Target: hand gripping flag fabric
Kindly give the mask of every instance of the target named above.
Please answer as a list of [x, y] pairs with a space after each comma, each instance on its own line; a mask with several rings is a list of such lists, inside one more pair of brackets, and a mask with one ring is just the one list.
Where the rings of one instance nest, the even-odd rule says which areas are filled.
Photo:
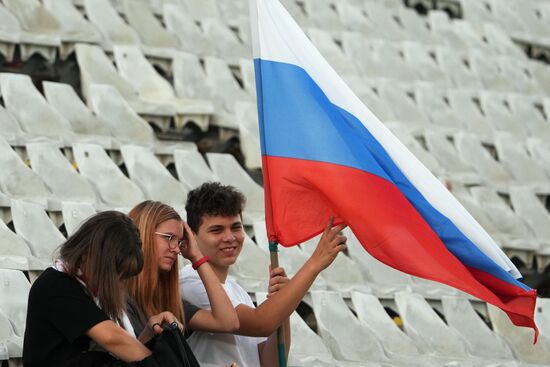
[[251, 17], [266, 208], [266, 222], [269, 239], [285, 246], [294, 246], [321, 232], [329, 216], [336, 215], [336, 222], [346, 222], [366, 250], [383, 263], [406, 273], [452, 286], [498, 307], [505, 311], [515, 325], [534, 328], [537, 338], [538, 330], [533, 319], [537, 293], [519, 281], [520, 273], [489, 235], [448, 191], [371, 112], [354, 94], [320, 54], [278, 0], [251, 0]]

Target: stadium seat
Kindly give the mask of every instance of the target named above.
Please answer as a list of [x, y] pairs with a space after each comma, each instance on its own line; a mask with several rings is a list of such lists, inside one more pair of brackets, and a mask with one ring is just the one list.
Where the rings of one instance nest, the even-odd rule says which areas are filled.
[[439, 177], [446, 175], [446, 170], [441, 166], [433, 155], [424, 148], [414, 136], [403, 129], [391, 129], [397, 137], [414, 155], [417, 158], [429, 169], [431, 173]]
[[247, 234], [246, 236], [239, 256], [234, 264], [230, 268], [229, 273], [238, 280], [245, 290], [250, 293], [260, 291], [264, 291], [268, 288], [269, 259], [265, 252], [258, 248], [258, 247]]
[[481, 81], [484, 89], [505, 92], [509, 92], [514, 90], [513, 83], [504, 76], [501, 73], [497, 60], [489, 53], [478, 50], [469, 50], [467, 60], [470, 68], [477, 76]]
[[81, 135], [80, 139], [84, 139], [88, 142], [95, 143], [100, 145], [107, 149], [111, 148], [118, 144], [112, 136], [107, 123], [93, 114], [78, 96], [75, 90], [68, 84], [49, 82], [43, 82], [43, 87], [45, 96], [49, 104], [60, 114], [69, 121], [74, 132]]
[[547, 335], [550, 331], [550, 303], [548, 298], [543, 298], [539, 297], [537, 300], [537, 306], [535, 312], [535, 320], [539, 328], [543, 334]]
[[550, 337], [544, 333], [540, 333], [537, 344], [533, 344], [534, 333], [532, 329], [525, 328], [514, 326], [505, 313], [499, 309], [489, 304], [487, 305], [489, 317], [495, 333], [506, 341], [512, 349], [516, 358], [525, 362], [543, 365], [548, 365], [550, 362]]
[[163, 18], [168, 30], [178, 38], [181, 45], [181, 49], [186, 52], [201, 56], [216, 56], [217, 52], [213, 44], [182, 6], [175, 4], [166, 3], [163, 7]]
[[24, 134], [15, 118], [14, 118], [12, 114], [7, 111], [4, 107], [0, 106], [0, 136], [6, 140], [10, 145], [18, 145], [22, 143], [25, 139], [23, 138]]
[[235, 114], [238, 125], [241, 149], [245, 157], [245, 166], [249, 169], [261, 168], [262, 164], [258, 121], [257, 112], [257, 108], [255, 104], [250, 102], [237, 102], [235, 106]]
[[[537, 80], [540, 88], [544, 92], [547, 97], [550, 97], [550, 76], [547, 69], [547, 66], [539, 62], [533, 61], [529, 63], [530, 67], [530, 74], [534, 76], [532, 77]], [[545, 107], [546, 111], [550, 110], [550, 107]]]
[[469, 91], [465, 90], [452, 89], [447, 91], [447, 95], [450, 106], [458, 118], [461, 119], [462, 123], [466, 128], [467, 132], [477, 135], [481, 141], [492, 141], [493, 129], [482, 112], [476, 100], [479, 100], [477, 93], [473, 93]]
[[54, 253], [57, 249], [65, 240], [65, 238], [54, 224], [46, 213], [43, 207], [37, 204], [29, 202], [17, 200], [12, 200], [11, 207], [13, 222], [16, 233], [26, 240], [34, 256], [46, 262], [51, 263]]
[[[0, 166], [3, 173], [0, 177], [0, 192], [9, 198], [18, 199], [23, 199], [39, 203], [45, 207], [47, 204], [47, 200], [50, 194], [40, 177], [25, 164], [18, 155], [3, 138], [0, 138]], [[6, 202], [1, 204], [6, 207]]]
[[527, 134], [522, 124], [517, 122], [512, 115], [504, 94], [487, 92], [485, 91], [479, 93], [481, 109], [482, 109], [487, 120], [495, 132], [500, 131], [508, 132], [521, 139], [525, 138]]
[[[338, 362], [334, 360], [332, 354], [323, 341], [322, 338], [313, 331], [300, 316], [297, 312], [293, 312], [290, 317], [291, 340], [299, 341], [299, 343], [293, 342], [289, 352], [288, 363], [289, 366], [308, 366], [325, 367], [338, 365]], [[256, 292], [256, 300], [257, 304], [261, 304], [267, 297], [267, 293], [263, 292]]]
[[218, 18], [210, 18], [202, 20], [201, 25], [204, 33], [217, 50], [217, 57], [221, 58], [229, 64], [232, 65], [238, 65], [238, 60], [242, 58], [251, 58], [252, 52], [227, 25], [223, 24]]
[[205, 182], [215, 182], [220, 180], [211, 170], [202, 156], [198, 151], [186, 150], [178, 150], [180, 149], [174, 151], [174, 157], [176, 170], [179, 180], [187, 187], [193, 189], [198, 187]]
[[15, 270], [0, 269], [0, 310], [6, 315], [10, 322], [16, 335], [20, 337], [24, 336], [26, 321], [26, 315], [28, 295], [31, 286], [28, 280], [21, 271]]
[[514, 43], [501, 27], [496, 24], [489, 22], [485, 22], [483, 25], [483, 34], [492, 49], [498, 51], [500, 54], [512, 56], [516, 58], [525, 58], [525, 54], [519, 46]]
[[130, 26], [136, 31], [140, 38], [143, 47], [163, 50], [168, 55], [173, 54], [174, 51], [179, 48], [179, 43], [177, 37], [166, 30], [155, 16], [151, 6], [146, 2], [131, 0], [124, 0], [123, 4], [125, 16]]
[[341, 21], [337, 14], [331, 7], [329, 0], [305, 0], [303, 3], [304, 9], [311, 23], [310, 25], [319, 28], [335, 31], [340, 31], [345, 30], [345, 26]]
[[363, 8], [368, 18], [369, 28], [366, 33], [366, 37], [382, 38], [391, 41], [401, 41], [406, 39], [409, 37], [404, 30], [395, 19], [396, 12], [395, 12], [376, 2], [373, 1], [363, 2]]
[[527, 145], [530, 153], [532, 157], [540, 162], [546, 169], [547, 175], [550, 175], [550, 144], [548, 143], [548, 139], [542, 139], [532, 138], [527, 141]]
[[363, 326], [357, 319], [337, 292], [319, 291], [311, 292], [314, 312], [317, 320], [317, 324], [320, 334], [336, 359], [341, 360], [363, 362], [367, 361], [374, 362], [389, 362], [385, 355], [382, 347], [373, 332]]
[[221, 19], [222, 17], [217, 6], [217, 2], [214, 0], [182, 0], [183, 3], [189, 14], [196, 20], [202, 20], [206, 18], [214, 18]]
[[424, 354], [448, 358], [465, 359], [469, 356], [465, 345], [457, 331], [448, 327], [426, 301], [423, 297], [415, 293], [403, 292], [397, 292], [395, 295], [395, 301], [402, 319], [403, 319], [405, 332], [412, 338], [421, 349]]
[[341, 49], [337, 46], [329, 32], [319, 29], [310, 28], [306, 32], [312, 42], [328, 62], [338, 73], [341, 77], [345, 78], [351, 76], [355, 76], [359, 74], [358, 70], [350, 58], [345, 55]]
[[81, 90], [85, 100], [90, 106], [90, 90], [92, 84], [105, 84], [115, 88], [137, 113], [161, 124], [159, 121], [170, 120], [176, 113], [174, 106], [151, 101], [140, 100], [138, 93], [122, 76], [118, 74], [113, 64], [100, 47], [93, 45], [77, 44], [76, 49], [77, 61], [79, 66], [81, 81]]
[[526, 41], [531, 41], [532, 38], [527, 28], [529, 26], [526, 24], [532, 20], [527, 19], [519, 12], [511, 6], [511, 2], [501, 0], [501, 1], [488, 0], [491, 10], [494, 15], [494, 19], [498, 24], [506, 29], [507, 33], [511, 35], [514, 38]]
[[114, 162], [109, 157], [100, 145], [86, 144], [75, 144], [73, 147], [73, 153], [79, 171], [94, 187], [99, 198], [101, 198], [102, 203], [98, 204], [98, 209], [123, 207], [121, 208], [129, 208], [146, 199], [144, 195], [136, 184], [131, 181], [122, 173]]
[[61, 206], [61, 201], [76, 201], [85, 202], [93, 204], [97, 201], [96, 195], [90, 183], [77, 173], [75, 169], [62, 153], [57, 146], [50, 143], [29, 143], [26, 147], [32, 170], [38, 174], [52, 194], [48, 199], [50, 209], [60, 210]]
[[[2, 3], [17, 18], [21, 28], [21, 44], [20, 48], [22, 60], [27, 60], [32, 54], [36, 52], [43, 56], [47, 61], [53, 63], [55, 59], [57, 49], [61, 46], [62, 30], [56, 18], [37, 0], [7, 0]], [[13, 21], [8, 19], [10, 28], [17, 30], [16, 26]], [[4, 15], [4, 18], [11, 18], [11, 17]]]
[[430, 124], [428, 116], [423, 112], [411, 97], [407, 94], [406, 89], [399, 84], [394, 82], [381, 82], [377, 84], [376, 89], [383, 100], [387, 101], [391, 101], [393, 110], [396, 115], [397, 119], [407, 125], [411, 125], [417, 127], [426, 127]]
[[0, 308], [0, 361], [12, 359], [17, 358], [21, 358], [23, 350], [23, 337], [16, 335], [12, 325], [6, 314]]
[[529, 185], [535, 187], [544, 187], [548, 185], [549, 177], [545, 173], [543, 166], [529, 156], [522, 141], [518, 141], [517, 137], [507, 132], [499, 132], [495, 134], [495, 143], [500, 159], [509, 172], [514, 178], [516, 182], [525, 185]]
[[89, 104], [98, 117], [105, 121], [108, 125], [113, 136], [122, 143], [132, 143], [137, 144], [152, 145], [155, 140], [153, 130], [150, 125], [135, 112], [114, 86], [105, 84], [91, 84], [90, 89]]
[[501, 185], [506, 184], [511, 181], [511, 176], [504, 168], [502, 164], [494, 159], [491, 155], [488, 150], [484, 148], [478, 136], [475, 134], [465, 132], [461, 132], [454, 136], [455, 145], [460, 157], [463, 162], [468, 162], [474, 167], [478, 174], [488, 182], [495, 185]]
[[376, 40], [369, 40], [376, 58], [378, 57], [383, 66], [383, 72], [382, 76], [402, 82], [409, 83], [413, 82], [419, 79], [414, 66], [407, 63], [404, 57], [403, 43], [391, 43], [386, 41]]
[[314, 25], [312, 20], [308, 16], [308, 15], [304, 13], [303, 8], [297, 4], [295, 0], [281, 0], [281, 2], [286, 9], [296, 21], [302, 28], [306, 28]]
[[513, 358], [512, 352], [507, 344], [493, 333], [482, 319], [478, 315], [471, 304], [468, 299], [459, 297], [448, 297], [444, 296], [441, 300], [446, 321], [449, 327], [455, 330], [462, 336], [468, 347], [470, 353], [477, 356], [492, 359], [509, 360]]
[[438, 160], [440, 164], [448, 173], [451, 179], [452, 179], [465, 184], [472, 184], [479, 183], [482, 181], [479, 175], [473, 170], [472, 166], [466, 163], [459, 157], [455, 148], [454, 144], [449, 141], [444, 134], [439, 133], [432, 131], [426, 131], [424, 135], [426, 142], [426, 144], [431, 154]]
[[121, 146], [121, 153], [130, 177], [132, 181], [136, 183], [145, 194], [147, 199], [159, 201], [166, 203], [173, 206], [184, 206], [188, 191], [186, 187], [172, 176], [150, 149], [142, 146], [128, 145]]
[[521, 218], [523, 218], [534, 233], [537, 239], [547, 247], [550, 246], [550, 215], [542, 203], [531, 189], [523, 187], [512, 187], [510, 190], [510, 197], [515, 210]]
[[337, 12], [341, 22], [348, 30], [356, 32], [363, 32], [367, 25], [368, 20], [365, 16], [361, 8], [356, 6], [349, 2], [345, 1], [338, 1], [333, 3]]
[[228, 184], [237, 188], [246, 196], [247, 200], [246, 206], [243, 215], [244, 224], [251, 224], [256, 220], [261, 220], [264, 216], [264, 197], [263, 188], [253, 181], [246, 171], [241, 167], [233, 156], [228, 154], [212, 153], [207, 153], [207, 159], [212, 170], [223, 184]]
[[16, 17], [1, 4], [0, 5], [0, 54], [9, 62], [13, 61], [16, 46], [20, 43], [22, 34], [21, 27]]
[[445, 90], [427, 83], [416, 83], [414, 87], [414, 94], [416, 102], [418, 105], [430, 119], [436, 131], [449, 133], [459, 131], [465, 128], [460, 120], [447, 102], [447, 96]]
[[343, 50], [350, 60], [353, 60], [362, 75], [371, 78], [379, 78], [385, 75], [386, 71], [379, 54], [374, 52], [373, 50], [375, 43], [381, 41], [368, 41], [362, 34], [355, 32], [343, 32], [342, 39]]
[[141, 43], [138, 35], [134, 29], [132, 28], [122, 19], [109, 0], [84, 0], [84, 6], [88, 18], [99, 30], [103, 37], [102, 47], [106, 50], [112, 50], [112, 46], [115, 44], [131, 44], [138, 45]]
[[520, 122], [524, 124], [524, 128], [529, 136], [544, 139], [550, 140], [550, 124], [545, 118], [541, 110], [537, 106], [542, 106], [542, 101], [536, 97], [532, 97], [522, 94], [509, 94], [506, 98], [509, 104], [512, 115], [516, 122]]
[[540, 93], [540, 88], [537, 82], [529, 76], [529, 67], [527, 62], [512, 57], [500, 56], [497, 60], [499, 66], [502, 74], [506, 77], [507, 80], [513, 80], [512, 87], [516, 92], [526, 94], [536, 94]]
[[55, 140], [62, 139], [65, 143], [71, 140], [72, 131], [70, 123], [51, 107], [33, 84], [31, 79], [28, 75], [5, 73], [0, 73], [0, 88], [6, 109], [15, 117], [24, 131], [32, 134], [51, 138]]
[[256, 89], [255, 74], [254, 63], [252, 59], [249, 58], [245, 59], [239, 59], [239, 66], [241, 74], [243, 84], [245, 91], [254, 96], [256, 95]]
[[437, 45], [443, 43], [435, 34], [431, 32], [424, 17], [421, 16], [412, 9], [405, 7], [398, 7], [396, 16], [403, 27], [410, 35], [411, 40], [429, 45]]
[[380, 121], [388, 123], [391, 122], [396, 121], [397, 119], [388, 101], [384, 100], [362, 79], [357, 78], [355, 82], [349, 84], [353, 91], [369, 109]]
[[435, 58], [430, 55], [434, 51], [429, 47], [416, 42], [403, 42], [403, 51], [406, 62], [416, 71], [418, 80], [431, 83], [441, 87], [450, 87], [452, 83], [450, 79], [440, 67], [435, 60]]
[[463, 57], [452, 49], [445, 46], [440, 46], [435, 48], [435, 55], [437, 62], [448, 78], [450, 78], [455, 88], [470, 89], [476, 90], [478, 89], [482, 89], [482, 83], [478, 76], [467, 66]]
[[74, 45], [78, 42], [99, 44], [102, 40], [102, 37], [98, 30], [80, 13], [71, 0], [44, 0], [43, 2], [45, 7], [57, 20], [63, 33], [61, 52], [61, 57], [65, 58], [74, 51]]
[[[159, 74], [147, 60], [138, 47], [134, 46], [123, 46], [115, 45], [113, 48], [115, 60], [120, 74], [129, 82], [138, 93], [142, 100], [150, 101], [170, 105], [174, 108], [175, 114], [175, 125], [177, 129], [183, 129], [186, 124], [192, 121], [203, 131], [208, 130], [209, 117], [213, 112], [214, 108], [211, 102], [206, 100], [188, 99], [177, 98], [174, 90], [171, 84]], [[162, 131], [168, 131], [169, 125], [164, 126], [159, 126]]]
[[73, 234], [83, 221], [96, 214], [96, 210], [92, 204], [83, 202], [62, 202], [62, 212], [63, 220], [67, 233], [69, 236]]
[[355, 311], [360, 322], [373, 332], [381, 342], [387, 355], [391, 358], [409, 358], [413, 360], [421, 356], [420, 352], [412, 339], [403, 332], [390, 317], [376, 296], [370, 294], [358, 292], [352, 292], [351, 297]]
[[33, 256], [29, 247], [22, 237], [10, 230], [4, 222], [3, 220], [0, 220], [0, 269], [10, 269], [26, 271], [31, 270], [41, 270], [46, 268], [50, 264]]

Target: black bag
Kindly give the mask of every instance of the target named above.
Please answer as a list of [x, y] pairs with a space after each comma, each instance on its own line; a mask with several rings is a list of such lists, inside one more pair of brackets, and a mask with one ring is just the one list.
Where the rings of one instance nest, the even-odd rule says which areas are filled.
[[200, 367], [192, 351], [188, 345], [183, 335], [177, 327], [167, 327], [161, 334], [157, 335], [145, 345], [153, 352], [150, 356], [141, 361], [128, 363], [119, 360], [106, 352], [90, 351], [82, 354], [78, 357], [70, 361], [65, 367]]

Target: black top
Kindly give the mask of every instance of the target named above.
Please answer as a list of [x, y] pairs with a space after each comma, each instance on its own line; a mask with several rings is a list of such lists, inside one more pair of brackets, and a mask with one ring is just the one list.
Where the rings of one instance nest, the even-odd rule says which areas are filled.
[[109, 319], [107, 315], [98, 307], [82, 286], [75, 278], [49, 267], [37, 278], [30, 289], [23, 352], [23, 363], [24, 367], [51, 366], [62, 366], [81, 353], [88, 350], [91, 339], [84, 335], [88, 330], [99, 323]]
[[[145, 326], [146, 320], [141, 311], [133, 298], [127, 297], [127, 314], [134, 329], [136, 336], [139, 336], [143, 330]], [[195, 313], [201, 309], [187, 301], [183, 301], [183, 305], [186, 329], [189, 322], [195, 314]]]

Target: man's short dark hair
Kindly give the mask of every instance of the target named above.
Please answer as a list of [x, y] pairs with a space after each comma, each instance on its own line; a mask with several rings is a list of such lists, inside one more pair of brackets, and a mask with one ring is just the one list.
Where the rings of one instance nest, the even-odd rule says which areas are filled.
[[192, 190], [188, 193], [186, 205], [187, 221], [192, 230], [197, 233], [202, 222], [204, 216], [230, 216], [241, 215], [246, 201], [244, 195], [233, 186], [223, 185], [218, 182], [206, 182], [197, 188]]

